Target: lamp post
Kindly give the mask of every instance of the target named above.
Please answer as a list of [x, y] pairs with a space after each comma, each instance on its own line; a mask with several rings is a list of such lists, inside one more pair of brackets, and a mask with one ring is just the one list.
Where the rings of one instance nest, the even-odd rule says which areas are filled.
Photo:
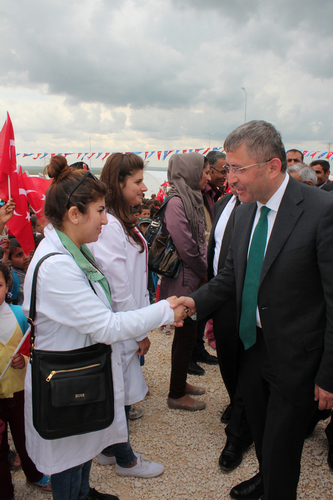
[[208, 131], [207, 134], [209, 138], [209, 149], [210, 147], [210, 135], [212, 135], [214, 134], [210, 134]]
[[246, 123], [246, 119], [247, 105], [247, 93], [244, 87], [242, 87], [240, 88], [244, 91], [245, 95], [245, 110], [244, 119], [244, 123]]

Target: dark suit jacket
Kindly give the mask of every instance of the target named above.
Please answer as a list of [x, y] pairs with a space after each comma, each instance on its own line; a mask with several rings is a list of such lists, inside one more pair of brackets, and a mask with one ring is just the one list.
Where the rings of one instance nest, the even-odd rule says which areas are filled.
[[327, 182], [321, 189], [329, 192], [333, 190], [333, 182], [331, 181], [327, 181]]
[[[214, 233], [216, 226], [221, 214], [229, 201], [233, 196], [232, 194], [228, 194], [223, 197], [215, 204], [214, 209], [214, 215], [212, 228], [210, 234], [208, 245], [207, 255], [208, 271], [208, 280], [212, 279], [214, 275], [213, 270], [213, 264], [215, 244], [215, 240]], [[218, 270], [222, 267], [219, 261]]]
[[[267, 351], [276, 379], [276, 388], [291, 401], [298, 405], [312, 404], [314, 395], [314, 380], [323, 389], [333, 393], [333, 200], [330, 194], [298, 182], [290, 178], [279, 209], [267, 248], [262, 270], [258, 295], [258, 304]], [[256, 203], [241, 204], [234, 213], [234, 226], [233, 237], [225, 267], [206, 285], [191, 295], [195, 301], [199, 318], [213, 313], [232, 293], [236, 292], [238, 319], [240, 315], [242, 293], [246, 268], [248, 247], [254, 218], [257, 207]]]

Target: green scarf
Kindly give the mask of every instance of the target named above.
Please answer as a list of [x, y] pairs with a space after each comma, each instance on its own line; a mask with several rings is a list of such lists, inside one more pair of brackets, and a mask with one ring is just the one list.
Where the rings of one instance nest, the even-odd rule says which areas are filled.
[[[76, 263], [83, 271], [86, 275], [89, 281], [99, 282], [111, 306], [111, 295], [110, 288], [108, 282], [106, 278], [100, 269], [92, 254], [85, 244], [80, 247], [80, 250], [66, 234], [56, 229], [55, 229], [63, 246], [68, 250], [73, 257]], [[98, 272], [95, 267], [100, 270]], [[88, 261], [90, 260], [93, 264]]]

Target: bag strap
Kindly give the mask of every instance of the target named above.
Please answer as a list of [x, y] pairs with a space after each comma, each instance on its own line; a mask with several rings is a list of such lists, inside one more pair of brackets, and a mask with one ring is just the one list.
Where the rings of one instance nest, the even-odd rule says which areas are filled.
[[155, 215], [154, 218], [148, 227], [146, 231], [145, 237], [147, 242], [148, 248], [149, 250], [164, 220], [164, 215], [168, 201], [173, 197], [179, 195], [175, 194], [173, 194], [171, 195], [165, 199], [158, 211]]
[[[47, 254], [40, 259], [37, 263], [34, 272], [32, 281], [31, 292], [30, 305], [28, 322], [31, 326], [30, 341], [30, 364], [32, 364], [32, 353], [34, 349], [35, 333], [35, 324], [34, 324], [36, 313], [36, 301], [37, 283], [38, 271], [42, 263], [48, 258], [54, 255], [65, 255], [61, 252], [52, 252]], [[95, 294], [97, 295], [96, 291], [93, 286], [90, 280], [88, 280], [91, 287]], [[90, 263], [92, 263], [89, 258]]]
[[60, 255], [62, 252], [52, 252], [42, 257], [37, 263], [34, 272], [32, 281], [31, 292], [30, 305], [28, 322], [31, 326], [30, 343], [30, 364], [32, 364], [32, 353], [34, 348], [35, 332], [35, 327], [34, 322], [36, 314], [36, 294], [38, 271], [41, 264], [48, 258], [54, 255]]

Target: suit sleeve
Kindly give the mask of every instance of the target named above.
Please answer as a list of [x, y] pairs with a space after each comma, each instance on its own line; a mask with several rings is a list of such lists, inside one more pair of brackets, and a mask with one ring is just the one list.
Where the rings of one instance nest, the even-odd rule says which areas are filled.
[[235, 292], [235, 283], [233, 259], [233, 245], [232, 242], [230, 247], [224, 268], [220, 270], [218, 274], [205, 285], [201, 287], [190, 296], [195, 301], [197, 312], [197, 319], [199, 320], [211, 317], [215, 311], [229, 299]]
[[331, 205], [330, 205], [321, 219], [318, 229], [317, 236], [317, 257], [326, 306], [326, 326], [324, 344], [324, 351], [317, 375], [315, 381], [318, 386], [327, 391], [333, 393], [333, 259], [332, 255], [333, 241], [333, 213]]

